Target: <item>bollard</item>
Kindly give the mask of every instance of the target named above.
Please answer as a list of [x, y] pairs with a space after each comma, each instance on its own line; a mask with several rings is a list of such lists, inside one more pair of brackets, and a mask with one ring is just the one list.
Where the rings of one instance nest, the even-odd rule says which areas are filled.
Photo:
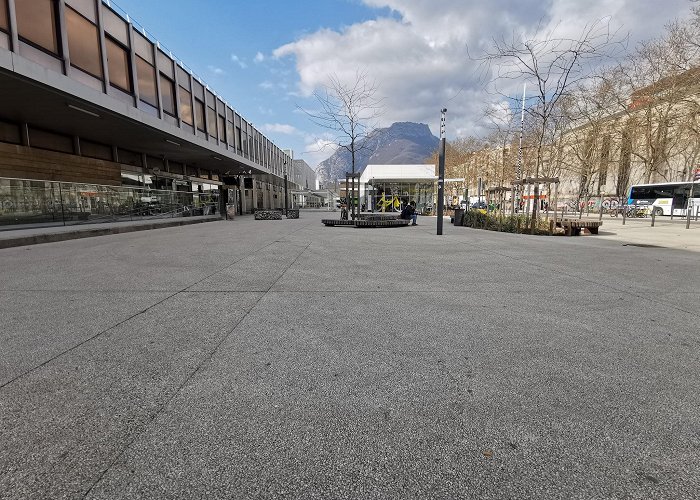
[[655, 219], [656, 215], [655, 211], [652, 211], [651, 218], [651, 227], [654, 227], [655, 225]]
[[549, 235], [552, 236], [554, 231], [554, 224], [555, 224], [554, 220], [550, 220], [549, 223]]

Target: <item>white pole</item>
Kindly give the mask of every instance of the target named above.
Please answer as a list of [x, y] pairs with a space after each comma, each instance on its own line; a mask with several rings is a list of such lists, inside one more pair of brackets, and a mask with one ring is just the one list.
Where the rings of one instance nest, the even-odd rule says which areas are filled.
[[[518, 158], [517, 171], [517, 181], [522, 181], [522, 145], [524, 129], [525, 102], [526, 94], [526, 83], [524, 83], [523, 89], [523, 93], [521, 111], [521, 122], [519, 142]], [[518, 191], [517, 201], [519, 202], [521, 198], [520, 195], [520, 190], [524, 188], [524, 186], [520, 186], [522, 187], [516, 191]]]

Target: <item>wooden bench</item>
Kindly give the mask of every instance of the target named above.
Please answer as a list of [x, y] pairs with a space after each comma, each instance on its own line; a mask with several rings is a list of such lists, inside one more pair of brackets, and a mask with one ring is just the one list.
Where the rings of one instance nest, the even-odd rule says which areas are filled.
[[351, 220], [345, 219], [322, 219], [322, 223], [327, 226], [354, 226], [355, 222]]
[[322, 219], [322, 223], [327, 226], [351, 226], [357, 228], [375, 228], [398, 227], [404, 227], [410, 224], [411, 220], [397, 219], [394, 218], [389, 220], [359, 220], [331, 219]]
[[580, 235], [582, 229], [588, 229], [591, 234], [598, 234], [599, 228], [602, 224], [602, 221], [595, 221], [575, 219], [565, 219], [557, 220], [557, 227], [562, 227], [565, 231], [566, 236], [576, 236]]
[[375, 228], [398, 227], [404, 227], [410, 224], [411, 220], [405, 219], [391, 218], [393, 219], [381, 220], [355, 220], [355, 228]]
[[359, 217], [360, 220], [395, 220], [399, 218], [399, 213], [366, 213], [364, 214], [360, 214]]

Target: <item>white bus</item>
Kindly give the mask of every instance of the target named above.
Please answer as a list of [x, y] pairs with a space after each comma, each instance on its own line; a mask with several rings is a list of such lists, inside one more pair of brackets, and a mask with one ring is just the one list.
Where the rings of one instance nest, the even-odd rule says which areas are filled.
[[[696, 216], [696, 212], [700, 212], [700, 180], [692, 182], [659, 183], [653, 184], [639, 184], [631, 187], [627, 204], [642, 209], [646, 208], [649, 214], [653, 213], [658, 216], [665, 215], [684, 216], [690, 200], [691, 214]], [[692, 199], [691, 196], [691, 186], [692, 188]]]

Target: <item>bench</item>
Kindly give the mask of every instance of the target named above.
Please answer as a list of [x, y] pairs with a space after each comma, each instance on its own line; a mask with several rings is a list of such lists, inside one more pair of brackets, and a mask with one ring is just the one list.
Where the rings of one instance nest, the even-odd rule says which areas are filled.
[[381, 220], [377, 220], [373, 219], [367, 220], [355, 220], [355, 228], [372, 228], [399, 227], [403, 227], [408, 226], [411, 222], [411, 220], [405, 219], [391, 218], [393, 219]]
[[398, 213], [389, 214], [385, 213], [366, 213], [359, 215], [359, 219], [364, 220], [394, 220], [398, 219], [399, 215]]
[[602, 221], [594, 221], [575, 219], [567, 219], [565, 218], [557, 221], [557, 227], [562, 227], [565, 231], [566, 236], [576, 236], [580, 235], [582, 229], [588, 229], [591, 234], [598, 234], [599, 228], [602, 224]]
[[389, 220], [363, 220], [359, 219], [354, 221], [353, 220], [337, 219], [323, 219], [322, 223], [327, 226], [351, 226], [357, 228], [374, 228], [397, 227], [404, 227], [409, 225], [411, 221], [410, 220], [398, 219], [393, 218]]
[[322, 223], [327, 226], [354, 226], [355, 222], [351, 220], [345, 219], [322, 219]]

